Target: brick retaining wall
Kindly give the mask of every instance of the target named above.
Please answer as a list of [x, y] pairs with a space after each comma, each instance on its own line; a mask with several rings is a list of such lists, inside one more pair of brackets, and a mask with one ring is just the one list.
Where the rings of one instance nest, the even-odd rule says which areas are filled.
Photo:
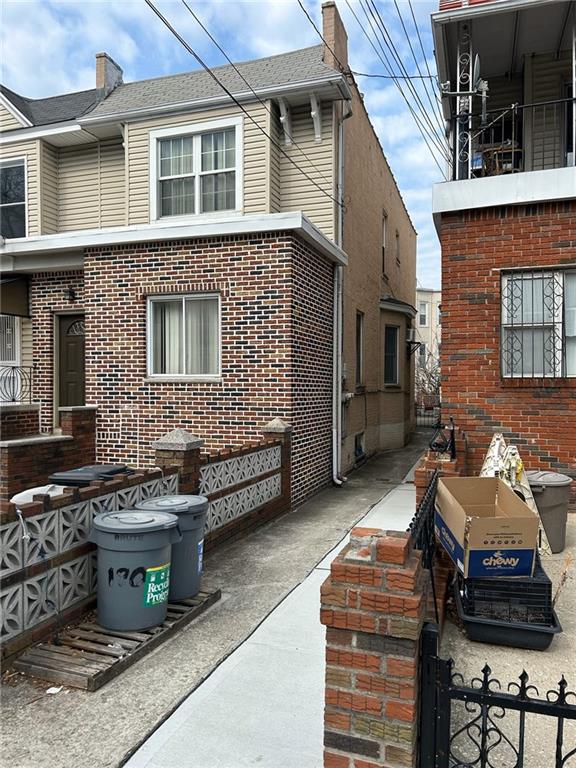
[[22, 404], [0, 403], [0, 440], [5, 440], [16, 439], [40, 434], [39, 417], [40, 406], [37, 404]]

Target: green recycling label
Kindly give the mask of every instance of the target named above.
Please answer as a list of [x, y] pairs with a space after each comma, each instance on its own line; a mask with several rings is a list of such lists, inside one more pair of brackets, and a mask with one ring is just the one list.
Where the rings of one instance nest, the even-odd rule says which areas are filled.
[[169, 586], [170, 562], [162, 565], [146, 569], [146, 574], [144, 584], [144, 607], [156, 606], [165, 602], [168, 600]]

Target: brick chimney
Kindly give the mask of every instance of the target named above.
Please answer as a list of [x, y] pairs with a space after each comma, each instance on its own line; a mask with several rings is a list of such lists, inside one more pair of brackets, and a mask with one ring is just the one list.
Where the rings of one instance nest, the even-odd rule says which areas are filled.
[[96, 87], [99, 99], [103, 99], [119, 85], [123, 83], [123, 71], [113, 59], [106, 52], [96, 53]]
[[326, 42], [324, 46], [323, 60], [327, 65], [339, 70], [343, 67], [344, 69], [348, 69], [348, 40], [346, 31], [334, 0], [329, 0], [322, 4], [323, 37]]

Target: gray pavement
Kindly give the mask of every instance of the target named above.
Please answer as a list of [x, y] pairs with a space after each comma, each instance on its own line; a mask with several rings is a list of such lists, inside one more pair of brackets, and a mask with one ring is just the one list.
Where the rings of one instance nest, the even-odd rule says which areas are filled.
[[65, 688], [56, 695], [47, 694], [48, 684], [5, 673], [1, 691], [2, 763], [13, 768], [106, 768], [121, 765], [135, 752], [127, 766], [236, 768], [254, 764], [267, 768], [314, 768], [321, 765], [323, 693], [323, 629], [319, 622], [319, 588], [334, 555], [340, 549], [349, 529], [364, 517], [364, 524], [387, 528], [404, 527], [414, 508], [413, 489], [401, 483], [424, 449], [430, 435], [423, 430], [403, 450], [381, 454], [350, 475], [345, 487], [325, 489], [303, 506], [238, 541], [217, 550], [206, 560], [205, 585], [222, 588], [223, 599], [195, 622], [97, 692], [89, 693]]

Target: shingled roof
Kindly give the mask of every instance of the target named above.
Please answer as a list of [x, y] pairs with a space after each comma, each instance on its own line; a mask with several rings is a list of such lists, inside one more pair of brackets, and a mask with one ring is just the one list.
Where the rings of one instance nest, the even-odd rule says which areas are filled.
[[[1, 91], [17, 109], [35, 125], [42, 125], [84, 117], [103, 117], [206, 99], [222, 96], [225, 92], [203, 69], [190, 72], [120, 84], [105, 98], [98, 101], [96, 89], [35, 100], [23, 97], [1, 85]], [[234, 65], [255, 91], [323, 80], [338, 73], [322, 61], [323, 45], [312, 47], [260, 59], [242, 62]], [[249, 88], [230, 64], [212, 69], [218, 78], [232, 94], [251, 92]]]

